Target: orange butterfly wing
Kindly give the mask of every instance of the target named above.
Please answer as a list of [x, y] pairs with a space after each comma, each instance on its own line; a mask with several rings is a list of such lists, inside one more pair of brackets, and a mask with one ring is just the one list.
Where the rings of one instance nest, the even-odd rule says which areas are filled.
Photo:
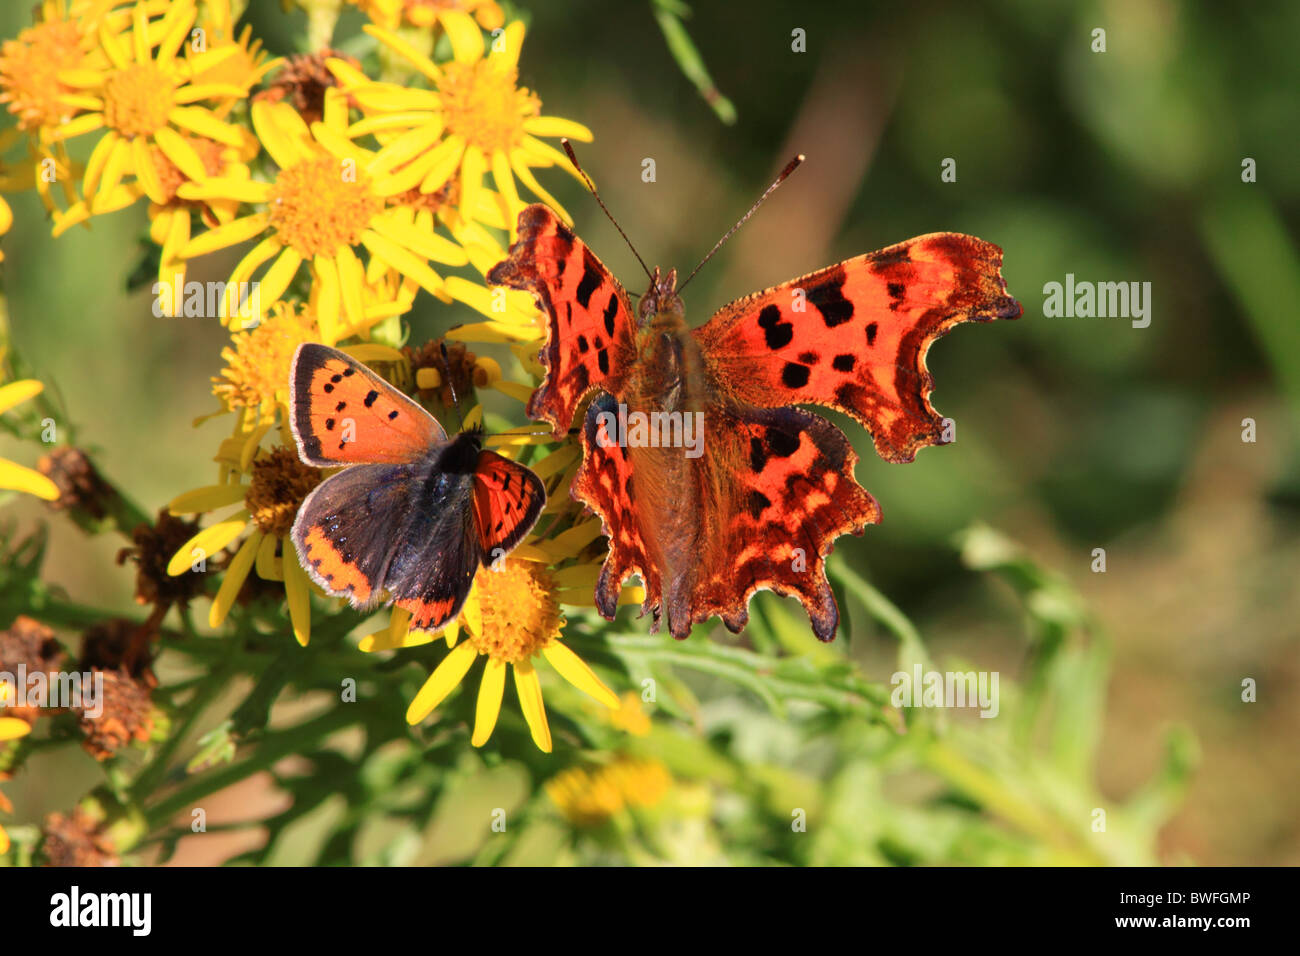
[[730, 303], [694, 332], [718, 390], [733, 398], [762, 408], [811, 403], [829, 406], [853, 416], [870, 431], [880, 456], [894, 462], [912, 461], [918, 448], [941, 442], [944, 421], [928, 401], [933, 382], [925, 361], [931, 343], [961, 322], [1019, 317], [1022, 307], [1008, 293], [1001, 272], [1002, 252], [997, 246], [971, 236], [936, 232], [849, 260]]
[[300, 344], [292, 360], [290, 382], [292, 404], [291, 427], [303, 462], [320, 467], [357, 463], [398, 463], [415, 461], [434, 444], [448, 440], [445, 431], [432, 415], [369, 368], [342, 352], [317, 343]]
[[488, 272], [488, 283], [534, 292], [548, 318], [548, 336], [540, 358], [548, 370], [544, 382], [534, 393], [526, 409], [530, 418], [551, 423], [557, 438], [567, 432], [583, 398], [597, 388], [616, 393], [635, 355], [633, 315], [626, 292], [603, 264], [547, 206], [534, 203], [521, 212], [518, 219], [518, 240], [511, 247], [508, 257]]
[[545, 489], [540, 479], [529, 469], [486, 449], [480, 453], [474, 476], [474, 507], [483, 553], [483, 562], [489, 565], [512, 550], [534, 526], [546, 501]]

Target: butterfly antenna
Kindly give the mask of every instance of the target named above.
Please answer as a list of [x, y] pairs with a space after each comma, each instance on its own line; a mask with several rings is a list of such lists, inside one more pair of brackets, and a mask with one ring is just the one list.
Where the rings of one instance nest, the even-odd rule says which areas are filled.
[[566, 153], [575, 168], [581, 175], [592, 195], [625, 241], [649, 278], [653, 279], [651, 272], [621, 227], [600, 198], [593, 182], [582, 168], [568, 139], [564, 138], [560, 141]]
[[464, 419], [451, 375], [447, 348], [444, 341], [439, 343], [443, 366], [445, 380], [451, 395], [453, 405], [457, 414], [460, 426], [460, 430], [464, 432]]
[[798, 154], [786, 165], [774, 182], [770, 185], [741, 219], [717, 242], [713, 248], [677, 288], [679, 294], [683, 289], [718, 250], [757, 210], [760, 206], [805, 159], [804, 154]]

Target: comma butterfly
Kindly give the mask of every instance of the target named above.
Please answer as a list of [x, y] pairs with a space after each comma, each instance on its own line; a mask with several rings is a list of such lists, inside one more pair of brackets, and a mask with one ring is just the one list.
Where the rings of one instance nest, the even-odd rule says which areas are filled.
[[411, 628], [433, 630], [448, 624], [460, 612], [480, 564], [490, 564], [511, 551], [535, 524], [546, 501], [545, 488], [532, 470], [483, 448], [483, 430], [471, 428], [450, 439], [434, 416], [361, 363], [332, 347], [303, 343], [294, 354], [290, 373], [291, 427], [303, 462], [317, 467], [350, 466], [322, 482], [303, 502], [290, 532], [302, 565], [322, 588], [359, 608], [374, 605], [383, 597], [412, 612]]
[[[678, 638], [716, 614], [733, 633], [744, 628], [750, 597], [761, 588], [800, 599], [820, 640], [833, 639], [839, 613], [824, 567], [834, 539], [880, 521], [878, 503], [853, 478], [857, 456], [840, 428], [796, 405], [819, 404], [847, 413], [867, 428], [882, 458], [907, 463], [923, 446], [944, 443], [943, 420], [929, 402], [933, 382], [924, 362], [931, 343], [961, 322], [1017, 318], [1022, 311], [1001, 277], [1002, 250], [980, 239], [957, 233], [931, 233], [862, 255], [734, 301], [697, 329], [687, 327], [675, 271], [650, 273], [650, 286], [634, 311], [623, 287], [576, 235], [546, 206], [534, 203], [518, 215], [518, 240], [488, 275], [489, 283], [533, 292], [549, 322], [541, 358], [547, 374], [528, 405], [529, 416], [550, 423], [557, 437], [568, 430], [581, 403], [594, 392], [582, 431], [584, 457], [570, 494], [601, 518], [611, 548], [596, 585], [596, 607], [612, 620], [622, 580], [635, 572], [647, 587], [643, 609]], [[703, 452], [694, 458], [614, 424], [634, 415], [704, 414]], [[763, 198], [798, 164], [791, 162]]]

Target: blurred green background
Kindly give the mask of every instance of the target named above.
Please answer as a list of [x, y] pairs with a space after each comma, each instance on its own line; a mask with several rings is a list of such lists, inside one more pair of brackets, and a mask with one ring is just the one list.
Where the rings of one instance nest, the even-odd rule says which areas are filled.
[[[1300, 460], [1296, 411], [1300, 401], [1300, 257], [1295, 246], [1300, 205], [1299, 6], [1280, 2], [1243, 6], [1163, 0], [893, 4], [694, 3], [686, 26], [738, 121], [723, 125], [676, 66], [647, 3], [537, 2], [533, 5], [519, 81], [540, 93], [546, 112], [585, 122], [596, 136], [578, 155], [647, 262], [689, 270], [797, 151], [808, 161], [704, 270], [687, 293], [688, 318], [698, 325], [731, 298], [914, 235], [943, 229], [973, 233], [1004, 248], [1007, 286], [1026, 308], [1022, 320], [958, 329], [931, 351], [935, 407], [958, 422], [957, 442], [899, 466], [881, 462], [856, 424], [844, 428], [862, 453], [856, 476], [881, 502], [885, 522], [859, 539], [841, 539], [834, 558], [868, 578], [918, 625], [932, 657], [1014, 677], [1026, 667], [1021, 609], [1007, 585], [963, 567], [953, 536], [978, 519], [1014, 540], [1079, 592], [1109, 639], [1112, 671], [1093, 769], [1103, 795], [1122, 800], [1152, 774], [1169, 724], [1189, 727], [1203, 755], [1180, 810], [1159, 835], [1159, 858], [1213, 864], [1300, 864], [1300, 769], [1295, 739], [1300, 722]], [[142, 205], [54, 240], [37, 199], [10, 196], [17, 222], [2, 244], [14, 345], [38, 377], [57, 389], [101, 468], [151, 512], [178, 492], [210, 482], [221, 423], [192, 430], [191, 419], [216, 407], [209, 386], [225, 334], [211, 321], [154, 319], [147, 292], [125, 293], [146, 224]], [[112, 563], [118, 541], [87, 538], [55, 521], [49, 566], [53, 578], [84, 600], [129, 608], [131, 579]], [[1136, 330], [1123, 318], [1044, 318], [1043, 285], [1076, 279], [1152, 283], [1152, 324]], [[575, 216], [579, 233], [633, 292], [643, 287], [638, 265], [596, 206], [574, 182], [553, 171], [544, 181]], [[876, 681], [888, 680], [894, 643], [853, 607], [840, 634]], [[259, 0], [248, 18], [273, 52], [294, 51], [304, 18]], [[27, 22], [26, 3], [0, 9], [0, 36], [11, 37]], [[418, 320], [433, 332], [473, 318], [441, 307]], [[224, 278], [234, 259], [212, 256], [195, 266], [191, 278]], [[0, 454], [30, 463], [32, 448], [5, 442]], [[29, 524], [43, 509], [27, 501], [9, 511]], [[1242, 679], [1258, 681], [1259, 701], [1241, 703]], [[1092, 573], [1093, 548], [1107, 550], [1107, 572]], [[793, 29], [806, 30], [807, 53], [791, 52]], [[1257, 422], [1257, 442], [1242, 442], [1242, 419]], [[1243, 159], [1255, 160], [1258, 182], [1242, 182]], [[956, 160], [956, 183], [940, 180], [945, 158]], [[350, 12], [337, 35], [355, 36], [359, 17]], [[655, 159], [656, 182], [642, 182], [643, 159]], [[1106, 52], [1092, 52], [1095, 28], [1106, 30]]]

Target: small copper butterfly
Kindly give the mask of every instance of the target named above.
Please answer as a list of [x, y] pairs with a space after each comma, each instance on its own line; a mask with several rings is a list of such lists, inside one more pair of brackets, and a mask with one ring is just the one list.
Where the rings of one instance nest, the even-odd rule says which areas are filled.
[[432, 415], [369, 368], [337, 349], [311, 343], [298, 346], [290, 371], [291, 427], [302, 461], [316, 467], [350, 466], [323, 481], [303, 502], [290, 532], [300, 560], [319, 587], [361, 609], [387, 600], [411, 612], [413, 629], [438, 629], [453, 620], [461, 610], [480, 565], [488, 565], [513, 550], [535, 524], [547, 499], [543, 484], [531, 470], [483, 447], [483, 429], [471, 427], [451, 439]]

